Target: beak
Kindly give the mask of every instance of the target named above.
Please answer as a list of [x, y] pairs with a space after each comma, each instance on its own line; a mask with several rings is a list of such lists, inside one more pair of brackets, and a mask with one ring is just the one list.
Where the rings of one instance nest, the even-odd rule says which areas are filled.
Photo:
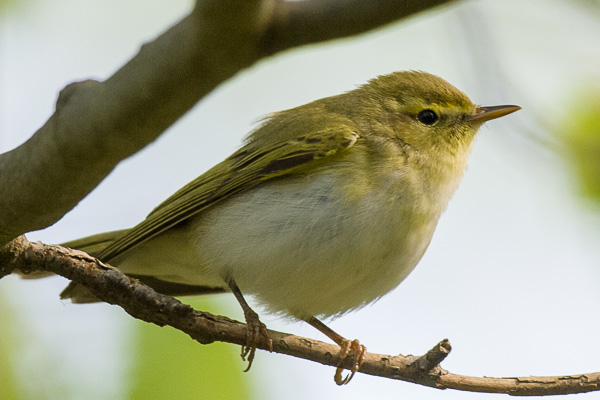
[[481, 123], [507, 115], [521, 109], [521, 106], [511, 105], [502, 105], [500, 106], [494, 106], [478, 107], [474, 115], [469, 116], [465, 118], [465, 121], [472, 123]]

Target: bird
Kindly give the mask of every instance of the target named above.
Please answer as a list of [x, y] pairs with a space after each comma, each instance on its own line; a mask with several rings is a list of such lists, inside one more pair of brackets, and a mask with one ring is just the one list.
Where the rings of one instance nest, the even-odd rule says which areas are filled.
[[[353, 90], [268, 115], [233, 154], [170, 196], [133, 228], [99, 234], [65, 243], [67, 247], [80, 249], [151, 286], [160, 293], [179, 296], [232, 292], [242, 307], [247, 325], [247, 342], [242, 348], [242, 359], [248, 359], [248, 370], [261, 339], [271, 343], [265, 326], [245, 299], [250, 296], [268, 312], [307, 322], [340, 346], [340, 360], [334, 378], [337, 385], [347, 384], [361, 367], [366, 349], [358, 340], [347, 340], [321, 321], [336, 318], [376, 301], [399, 285], [419, 262], [429, 244], [440, 217], [461, 181], [478, 128], [485, 122], [520, 110], [519, 105], [479, 106], [444, 79], [422, 71], [402, 71], [376, 77]], [[83, 286], [72, 282], [60, 295], [78, 304], [99, 300]], [[343, 378], [341, 362], [352, 352], [354, 361], [349, 373]]]

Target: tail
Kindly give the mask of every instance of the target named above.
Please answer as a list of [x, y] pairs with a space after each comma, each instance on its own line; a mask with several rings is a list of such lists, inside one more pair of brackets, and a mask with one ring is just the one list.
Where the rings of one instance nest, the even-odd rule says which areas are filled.
[[[129, 230], [124, 230], [120, 230], [102, 233], [63, 243], [62, 246], [83, 251], [94, 257], [115, 240]], [[85, 287], [74, 282], [71, 282], [60, 294], [61, 299], [69, 299], [74, 303], [92, 303], [101, 301]]]
[[[224, 288], [216, 287], [197, 286], [165, 281], [152, 276], [142, 275], [127, 275], [133, 278], [137, 279], [160, 293], [173, 296], [199, 295], [225, 292]], [[128, 229], [98, 234], [64, 243], [63, 242], [62, 246], [84, 251], [92, 256], [96, 256], [115, 240], [128, 231]], [[61, 299], [69, 299], [74, 303], [80, 304], [85, 303], [92, 303], [101, 301], [85, 287], [72, 281], [60, 294]]]
[[[119, 236], [127, 231], [126, 229], [123, 230], [113, 231], [90, 236], [84, 238], [62, 243], [61, 246], [83, 251], [93, 256], [95, 256]], [[29, 280], [30, 279], [38, 279], [56, 275], [54, 273], [43, 271], [35, 271], [25, 274], [19, 271], [15, 272], [23, 279]]]
[[83, 251], [94, 257], [119, 237], [128, 231], [128, 229], [120, 230], [102, 233], [71, 241], [61, 244], [62, 246]]
[[[98, 234], [75, 240], [67, 242], [61, 244], [61, 246], [83, 251], [94, 257], [117, 238], [126, 232], [127, 229]], [[61, 294], [61, 298], [65, 299], [69, 298], [75, 303], [88, 303], [100, 301], [90, 292], [84, 287], [71, 282], [65, 290]], [[54, 273], [42, 271], [36, 271], [26, 274], [16, 271], [22, 279], [37, 279], [56, 275]]]

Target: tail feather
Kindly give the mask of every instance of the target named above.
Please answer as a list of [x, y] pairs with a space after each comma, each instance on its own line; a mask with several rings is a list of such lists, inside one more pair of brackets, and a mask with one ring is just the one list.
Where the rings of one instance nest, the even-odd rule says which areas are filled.
[[[158, 292], [166, 295], [175, 296], [183, 296], [213, 294], [226, 292], [225, 288], [217, 287], [197, 286], [171, 282], [161, 280], [152, 276], [130, 275], [129, 276], [136, 279], [149, 286]], [[91, 292], [85, 287], [74, 282], [70, 282], [68, 286], [60, 294], [61, 299], [70, 299], [72, 303], [80, 304], [93, 303], [101, 301]]]
[[[200, 295], [218, 293], [226, 292], [225, 288], [189, 285], [165, 281], [152, 276], [138, 275], [129, 275], [132, 277], [139, 280], [160, 293], [173, 296]], [[83, 251], [93, 256], [97, 255], [119, 237], [128, 230], [118, 230], [94, 235], [60, 244], [63, 246]], [[60, 295], [61, 299], [69, 299], [74, 303], [80, 304], [85, 303], [92, 303], [101, 301], [85, 287], [72, 281], [63, 291]], [[52, 273], [42, 272], [35, 272], [30, 274], [19, 274], [26, 279], [35, 279], [53, 275]]]
[[[138, 275], [128, 275], [138, 280], [151, 287], [158, 292], [164, 294], [174, 296], [200, 295], [226, 292], [223, 288], [217, 287], [197, 286], [165, 281], [152, 276]], [[96, 256], [115, 240], [128, 230], [115, 231], [98, 234], [64, 243], [63, 246], [72, 248], [84, 251], [92, 256]], [[85, 287], [72, 281], [63, 291], [60, 295], [61, 299], [69, 299], [74, 303], [92, 303], [101, 301]]]
[[97, 234], [63, 243], [62, 246], [84, 251], [92, 256], [95, 256], [119, 237], [129, 230], [124, 229], [122, 230], [113, 231]]
[[[67, 242], [61, 244], [61, 246], [83, 251], [93, 256], [97, 254], [127, 230], [118, 230], [116, 231], [106, 232]], [[26, 274], [19, 271], [16, 273], [23, 279], [38, 279], [56, 275], [52, 272], [40, 271], [34, 271]]]
[[[102, 233], [66, 242], [61, 244], [62, 246], [83, 251], [94, 257], [116, 239], [127, 231], [125, 228], [124, 230], [120, 230]], [[90, 292], [87, 288], [81, 285], [71, 282], [60, 294], [61, 299], [69, 299], [74, 303], [92, 303], [100, 301], [97, 297]]]

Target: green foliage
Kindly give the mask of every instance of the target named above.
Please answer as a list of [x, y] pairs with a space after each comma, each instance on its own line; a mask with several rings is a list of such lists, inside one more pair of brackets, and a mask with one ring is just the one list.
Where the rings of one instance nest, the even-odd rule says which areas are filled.
[[586, 197], [591, 199], [600, 205], [600, 92], [582, 96], [572, 103], [571, 111], [568, 113], [569, 119], [560, 132], [565, 144], [567, 157], [576, 175], [581, 192]]
[[[7, 400], [19, 399], [23, 398], [16, 380], [15, 379], [15, 370], [14, 372], [15, 362], [14, 345], [10, 337], [13, 331], [4, 329], [2, 335], [0, 335], [0, 398]], [[0, 301], [0, 316], [2, 316], [2, 325], [6, 327], [11, 325], [14, 320], [12, 317], [12, 311], [9, 306], [5, 301]]]
[[[131, 390], [128, 398], [149, 400], [156, 399], [245, 399], [250, 397], [247, 382], [243, 372], [245, 365], [240, 359], [238, 346], [221, 343], [202, 345], [196, 342], [186, 335], [169, 327], [160, 328], [154, 325], [136, 321], [137, 334], [134, 339], [135, 347], [132, 351], [134, 365], [130, 377]], [[201, 298], [193, 302], [196, 309], [212, 309], [208, 304], [212, 299]]]

